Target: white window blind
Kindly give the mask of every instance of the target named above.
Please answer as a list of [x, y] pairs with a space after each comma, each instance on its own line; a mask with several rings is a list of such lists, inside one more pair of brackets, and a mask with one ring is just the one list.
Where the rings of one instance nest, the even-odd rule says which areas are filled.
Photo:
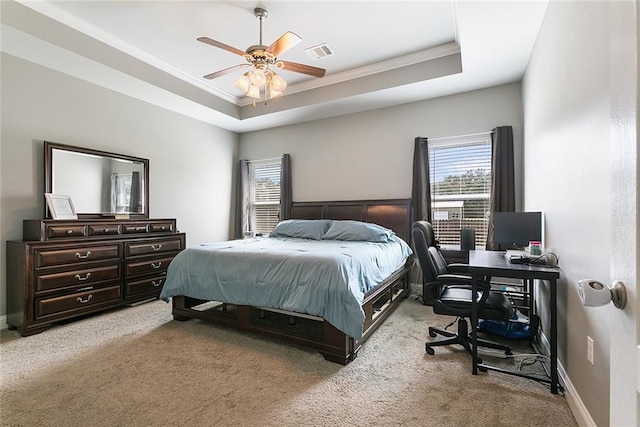
[[270, 159], [272, 160], [252, 161], [249, 166], [251, 185], [252, 215], [251, 219], [253, 231], [266, 235], [270, 233], [280, 220], [280, 195], [281, 163], [281, 159]]
[[436, 237], [443, 247], [460, 247], [460, 230], [464, 228], [475, 229], [476, 246], [480, 248], [485, 246], [489, 219], [491, 183], [491, 141], [489, 133], [480, 136], [453, 138], [445, 138], [441, 141], [429, 142], [429, 153], [432, 211], [432, 221]]

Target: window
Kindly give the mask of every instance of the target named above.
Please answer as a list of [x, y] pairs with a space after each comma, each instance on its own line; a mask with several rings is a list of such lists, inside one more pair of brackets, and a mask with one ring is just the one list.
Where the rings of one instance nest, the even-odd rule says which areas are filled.
[[486, 242], [490, 208], [491, 178], [491, 141], [489, 133], [483, 136], [446, 138], [429, 142], [429, 157], [432, 209], [432, 220], [435, 236], [443, 247], [460, 247], [460, 230], [464, 228], [475, 229], [477, 246], [483, 247]]
[[251, 209], [252, 215], [251, 220], [252, 230], [259, 234], [261, 233], [265, 235], [270, 233], [280, 220], [280, 190], [281, 168], [281, 158], [258, 161], [252, 161], [249, 166], [251, 199], [252, 206]]
[[120, 213], [125, 213], [130, 211], [130, 201], [132, 181], [132, 174], [114, 174], [111, 175], [112, 187], [111, 191], [112, 197], [112, 201], [111, 212]]

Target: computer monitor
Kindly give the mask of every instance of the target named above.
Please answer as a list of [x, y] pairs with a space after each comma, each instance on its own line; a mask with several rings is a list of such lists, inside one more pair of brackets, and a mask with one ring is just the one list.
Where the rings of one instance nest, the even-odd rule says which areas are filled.
[[528, 245], [530, 241], [542, 241], [542, 212], [494, 212], [493, 217], [493, 224], [494, 232], [493, 243], [508, 245], [510, 247], [524, 248]]

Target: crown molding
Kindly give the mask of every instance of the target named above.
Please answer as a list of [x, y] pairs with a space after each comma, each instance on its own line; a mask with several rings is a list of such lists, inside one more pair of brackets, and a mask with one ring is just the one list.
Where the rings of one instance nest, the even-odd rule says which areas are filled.
[[[460, 46], [455, 42], [451, 42], [409, 54], [370, 64], [356, 68], [336, 73], [329, 74], [322, 78], [309, 80], [293, 85], [287, 87], [286, 92], [283, 97], [314, 89], [338, 84], [380, 73], [438, 59], [447, 56], [461, 53]], [[253, 99], [246, 97], [240, 98], [239, 105], [243, 107], [254, 103]]]

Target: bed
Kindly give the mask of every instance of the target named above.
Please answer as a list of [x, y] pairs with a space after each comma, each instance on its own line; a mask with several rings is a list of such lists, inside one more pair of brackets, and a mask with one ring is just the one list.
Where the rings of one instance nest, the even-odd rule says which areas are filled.
[[[192, 318], [229, 326], [315, 349], [327, 360], [345, 365], [355, 359], [361, 346], [409, 293], [409, 273], [413, 260], [410, 248], [411, 199], [386, 199], [382, 200], [326, 202], [293, 202], [290, 221], [283, 222], [276, 228], [274, 237], [254, 238], [215, 243], [189, 248], [178, 255], [169, 267], [161, 298], [172, 301], [172, 313], [175, 320], [184, 321]], [[359, 237], [361, 232], [374, 237], [352, 242], [354, 230]], [[303, 226], [303, 235], [291, 234]], [[284, 270], [295, 277], [283, 276]]]

